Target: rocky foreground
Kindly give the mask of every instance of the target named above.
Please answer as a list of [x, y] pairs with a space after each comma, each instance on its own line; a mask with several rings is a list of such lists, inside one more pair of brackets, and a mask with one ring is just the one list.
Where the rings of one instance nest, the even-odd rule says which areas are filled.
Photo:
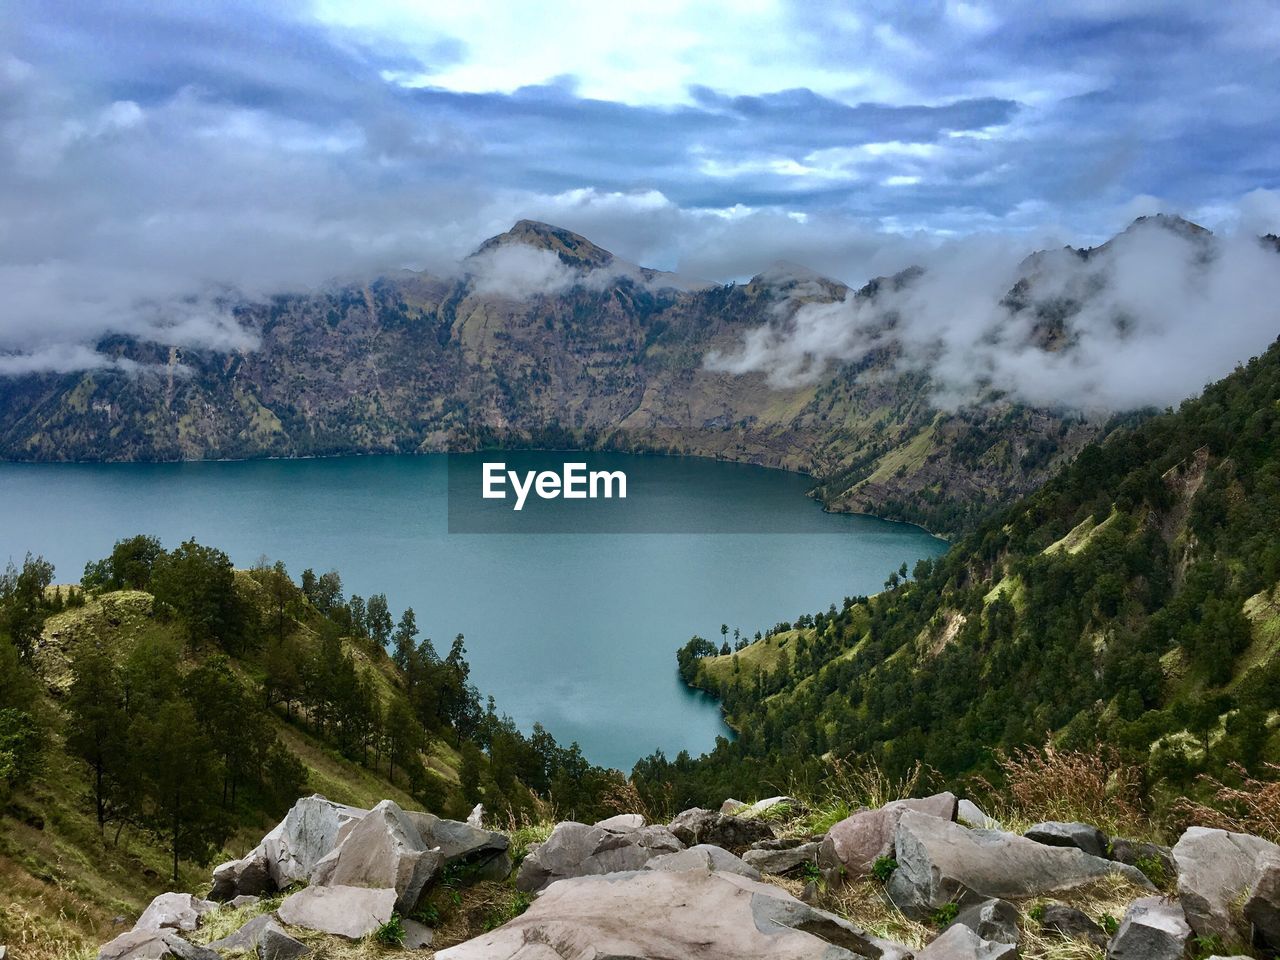
[[[780, 836], [779, 823], [799, 810], [791, 798], [774, 798], [749, 806], [728, 800], [720, 811], [688, 809], [668, 824], [647, 824], [640, 815], [620, 815], [595, 824], [561, 822], [516, 865], [506, 835], [482, 828], [479, 807], [466, 824], [406, 810], [387, 800], [367, 812], [313, 796], [301, 799], [250, 854], [215, 869], [208, 899], [172, 892], [157, 897], [130, 930], [100, 948], [99, 960], [212, 960], [241, 951], [268, 960], [328, 955], [326, 944], [369, 939], [412, 950], [431, 948], [434, 931], [413, 917], [434, 885], [446, 878], [472, 883], [506, 881], [533, 898], [526, 911], [485, 934], [436, 952], [438, 960], [850, 960], [1013, 960], [1029, 938], [1072, 942], [1109, 960], [1166, 960], [1243, 952], [1270, 957], [1280, 949], [1280, 846], [1258, 837], [1193, 826], [1172, 849], [1106, 835], [1086, 823], [1042, 823], [1021, 834], [1008, 832], [966, 800], [944, 793], [858, 811], [820, 836]], [[886, 911], [926, 932], [917, 944], [894, 942], [816, 905], [820, 890], [876, 882]], [[1132, 894], [1105, 925], [1070, 903], [1073, 893], [1108, 883]], [[242, 914], [247, 922], [202, 945], [214, 917]], [[260, 904], [275, 907], [251, 917], [244, 908]]]

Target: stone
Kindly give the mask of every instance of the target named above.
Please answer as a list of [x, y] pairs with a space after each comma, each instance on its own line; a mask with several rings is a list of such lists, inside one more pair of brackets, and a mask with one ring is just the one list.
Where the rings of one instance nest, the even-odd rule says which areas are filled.
[[894, 852], [894, 839], [899, 820], [909, 810], [949, 821], [954, 818], [958, 805], [955, 795], [948, 792], [924, 798], [893, 801], [880, 808], [861, 810], [834, 825], [821, 843], [818, 864], [830, 881], [838, 880], [843, 873], [856, 878], [869, 876], [876, 861], [882, 857], [892, 856]]
[[7, 947], [3, 945], [0, 945], [0, 960], [6, 960], [7, 954]]
[[685, 846], [665, 827], [653, 825], [622, 833], [616, 833], [597, 827], [566, 820], [556, 825], [547, 841], [532, 850], [522, 863], [517, 878], [517, 888], [526, 892], [537, 891], [558, 879], [639, 870], [654, 857], [683, 850]]
[[716, 845], [736, 853], [747, 849], [754, 843], [774, 836], [772, 828], [764, 821], [727, 815], [701, 808], [692, 808], [680, 813], [669, 825], [670, 832], [686, 845], [707, 844]]
[[1039, 843], [1059, 847], [1075, 847], [1095, 857], [1108, 858], [1109, 838], [1098, 828], [1085, 823], [1048, 821], [1034, 825], [1024, 833], [1025, 837]]
[[1181, 907], [1176, 901], [1160, 896], [1141, 898], [1130, 905], [1107, 951], [1107, 960], [1181, 960], [1187, 954], [1192, 932]]
[[168, 892], [155, 897], [140, 917], [133, 930], [152, 930], [169, 929], [183, 931], [192, 931], [196, 929], [203, 915], [217, 908], [217, 903], [196, 898], [189, 894]]
[[1158, 886], [1171, 885], [1177, 880], [1177, 867], [1170, 848], [1149, 842], [1132, 840], [1121, 838], [1112, 838], [1109, 849], [1109, 855], [1111, 859], [1139, 868]]
[[761, 880], [760, 871], [740, 858], [718, 847], [703, 844], [684, 850], [655, 857], [651, 859], [645, 864], [644, 869], [651, 870], [674, 871], [701, 870], [708, 872], [729, 872], [756, 880]]
[[283, 930], [274, 914], [267, 913], [252, 918], [236, 931], [225, 937], [208, 944], [209, 949], [221, 952], [230, 951], [252, 952], [256, 950], [259, 941], [267, 929]]
[[1190, 827], [1171, 851], [1178, 870], [1178, 894], [1190, 926], [1199, 938], [1215, 937], [1222, 945], [1247, 944], [1250, 939], [1249, 924], [1236, 916], [1232, 908], [1253, 888], [1258, 878], [1258, 864], [1263, 855], [1280, 854], [1280, 847], [1258, 837], [1216, 829]]
[[255, 896], [272, 892], [278, 888], [268, 866], [265, 850], [258, 848], [242, 859], [223, 863], [213, 870], [213, 885], [208, 898], [217, 901], [228, 901], [240, 896]]
[[122, 934], [100, 948], [98, 956], [99, 960], [220, 960], [219, 955], [208, 948], [194, 945], [181, 938], [177, 933], [169, 929], [135, 930]]
[[278, 927], [266, 929], [256, 945], [256, 953], [259, 960], [295, 960], [311, 952], [308, 947]]
[[646, 820], [641, 814], [620, 814], [597, 822], [594, 826], [613, 832], [625, 832], [642, 828], [646, 825]]
[[953, 923], [968, 927], [984, 940], [1016, 945], [1020, 939], [1020, 933], [1018, 925], [1019, 913], [1017, 907], [1007, 901], [998, 899], [990, 899], [970, 906], [960, 911]]
[[807, 864], [816, 865], [820, 843], [811, 842], [784, 849], [752, 849], [745, 852], [742, 857], [745, 862], [763, 873], [775, 875], [785, 875], [801, 869]]
[[[298, 800], [278, 826], [265, 836], [259, 847], [264, 855], [267, 869], [276, 889], [283, 890], [292, 884], [309, 878], [316, 864], [336, 847], [341, 829], [346, 825], [363, 818], [368, 811], [332, 802], [317, 794]], [[238, 889], [242, 893], [255, 893], [264, 891]]]
[[434, 930], [426, 925], [411, 919], [403, 919], [402, 923], [405, 933], [402, 943], [403, 949], [414, 950], [426, 949], [430, 947], [434, 938]]
[[1016, 960], [1018, 953], [1016, 945], [1003, 942], [985, 940], [966, 925], [953, 923], [938, 937], [915, 954], [917, 960]]
[[966, 826], [977, 829], [1001, 830], [1002, 826], [1000, 822], [990, 817], [969, 799], [960, 799], [957, 804], [956, 821]]
[[398, 896], [394, 889], [376, 889], [346, 886], [309, 886], [285, 898], [278, 911], [279, 919], [289, 925], [356, 940], [368, 935], [390, 920]]
[[1259, 859], [1256, 865], [1257, 876], [1243, 907], [1243, 917], [1252, 924], [1255, 942], [1273, 951], [1280, 949], [1280, 856], [1264, 853]]
[[724, 801], [721, 806], [719, 812], [726, 815], [732, 815], [745, 808], [749, 805], [733, 798], [729, 798]]
[[468, 816], [466, 822], [470, 826], [481, 828], [483, 824], [483, 819], [485, 811], [484, 807], [482, 803], [477, 803]]
[[241, 894], [234, 897], [229, 901], [231, 907], [238, 909], [254, 905], [260, 902], [260, 897], [256, 895]]
[[1082, 911], [1066, 904], [1053, 903], [1045, 906], [1040, 922], [1042, 931], [1055, 934], [1062, 938], [1086, 941], [1099, 951], [1105, 952], [1110, 939], [1107, 933], [1096, 923]]
[[476, 881], [503, 881], [510, 875], [512, 864], [508, 851], [510, 843], [509, 838], [501, 833], [486, 830], [473, 824], [444, 819], [427, 813], [407, 812], [406, 815], [418, 830], [426, 848], [439, 848], [446, 866], [461, 864], [467, 867], [469, 878]]
[[845, 920], [806, 905], [779, 888], [730, 873], [694, 871], [674, 872], [648, 870], [603, 876], [586, 876], [563, 880], [549, 886], [525, 913], [495, 930], [436, 954], [437, 960], [595, 960], [618, 957], [630, 960], [847, 960], [908, 960], [908, 949], [873, 937]]
[[[785, 796], [775, 796], [755, 802], [731, 813], [736, 816], [746, 818], [755, 818], [763, 816], [769, 819], [790, 817], [804, 813], [807, 809], [803, 803], [793, 797]], [[721, 813], [726, 813], [722, 806]]]
[[415, 909], [426, 887], [436, 876], [446, 860], [440, 849], [428, 849], [418, 829], [401, 808], [391, 800], [383, 800], [364, 817], [355, 823], [335, 849], [319, 861], [312, 871], [311, 882], [313, 886], [346, 886], [380, 888], [393, 888], [397, 895], [395, 907], [404, 915]]
[[1115, 873], [1146, 889], [1155, 889], [1137, 869], [1088, 855], [1079, 849], [1047, 846], [1017, 835], [995, 831], [972, 830], [936, 817], [909, 810], [900, 817], [894, 843], [898, 867], [888, 881], [888, 895], [906, 915], [923, 919], [947, 903], [963, 904], [986, 898], [1017, 900], [1055, 894]]

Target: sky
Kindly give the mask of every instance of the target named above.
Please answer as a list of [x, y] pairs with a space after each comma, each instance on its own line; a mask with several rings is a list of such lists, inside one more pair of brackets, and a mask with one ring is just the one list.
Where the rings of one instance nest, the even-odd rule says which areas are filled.
[[1140, 214], [1174, 211], [1231, 236], [1280, 231], [1280, 8], [1270, 1], [1083, 0], [1058, 6], [1029, 2], [812, 3], [775, 0], [439, 4], [398, 0], [112, 2], [6, 0], [0, 50], [0, 372], [81, 368], [103, 362], [93, 345], [104, 332], [141, 333], [181, 345], [250, 350], [255, 342], [218, 306], [226, 296], [257, 297], [400, 268], [450, 270], [482, 241], [526, 217], [574, 229], [628, 260], [718, 282], [750, 276], [778, 260], [796, 261], [849, 283], [953, 254], [959, 242], [1016, 251], [1105, 240]]

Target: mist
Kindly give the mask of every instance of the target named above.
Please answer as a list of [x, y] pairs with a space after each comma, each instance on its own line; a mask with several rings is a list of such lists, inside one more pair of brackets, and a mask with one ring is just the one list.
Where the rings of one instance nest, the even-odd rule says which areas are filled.
[[[922, 260], [923, 273], [894, 289], [886, 284], [875, 297], [860, 297], [852, 290], [841, 302], [780, 306], [776, 320], [747, 334], [738, 348], [708, 356], [708, 368], [735, 373], [762, 372], [775, 388], [813, 381], [828, 373], [833, 364], [860, 360], [873, 350], [891, 348], [896, 369], [928, 372], [937, 405], [944, 408], [980, 403], [1001, 395], [1037, 406], [1087, 411], [1117, 411], [1175, 404], [1264, 350], [1280, 332], [1280, 252], [1256, 237], [1239, 232], [1218, 236], [1165, 226], [1153, 219], [1135, 225], [1086, 258], [1062, 248], [1032, 256], [1011, 237], [977, 236], [939, 246]], [[1024, 304], [1012, 304], [1006, 299], [1019, 280], [1025, 282]]]

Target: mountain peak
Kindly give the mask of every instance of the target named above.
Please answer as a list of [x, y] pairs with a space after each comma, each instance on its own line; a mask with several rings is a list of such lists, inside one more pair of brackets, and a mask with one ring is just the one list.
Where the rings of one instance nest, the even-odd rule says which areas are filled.
[[535, 220], [521, 219], [506, 232], [488, 239], [478, 248], [475, 255], [513, 244], [519, 244], [553, 252], [568, 266], [590, 269], [607, 266], [614, 260], [613, 254], [580, 235], [561, 227]]
[[1205, 239], [1212, 235], [1212, 231], [1180, 216], [1172, 214], [1158, 213], [1156, 214], [1137, 217], [1123, 232], [1127, 234], [1140, 230], [1156, 227], [1162, 228], [1189, 238]]

